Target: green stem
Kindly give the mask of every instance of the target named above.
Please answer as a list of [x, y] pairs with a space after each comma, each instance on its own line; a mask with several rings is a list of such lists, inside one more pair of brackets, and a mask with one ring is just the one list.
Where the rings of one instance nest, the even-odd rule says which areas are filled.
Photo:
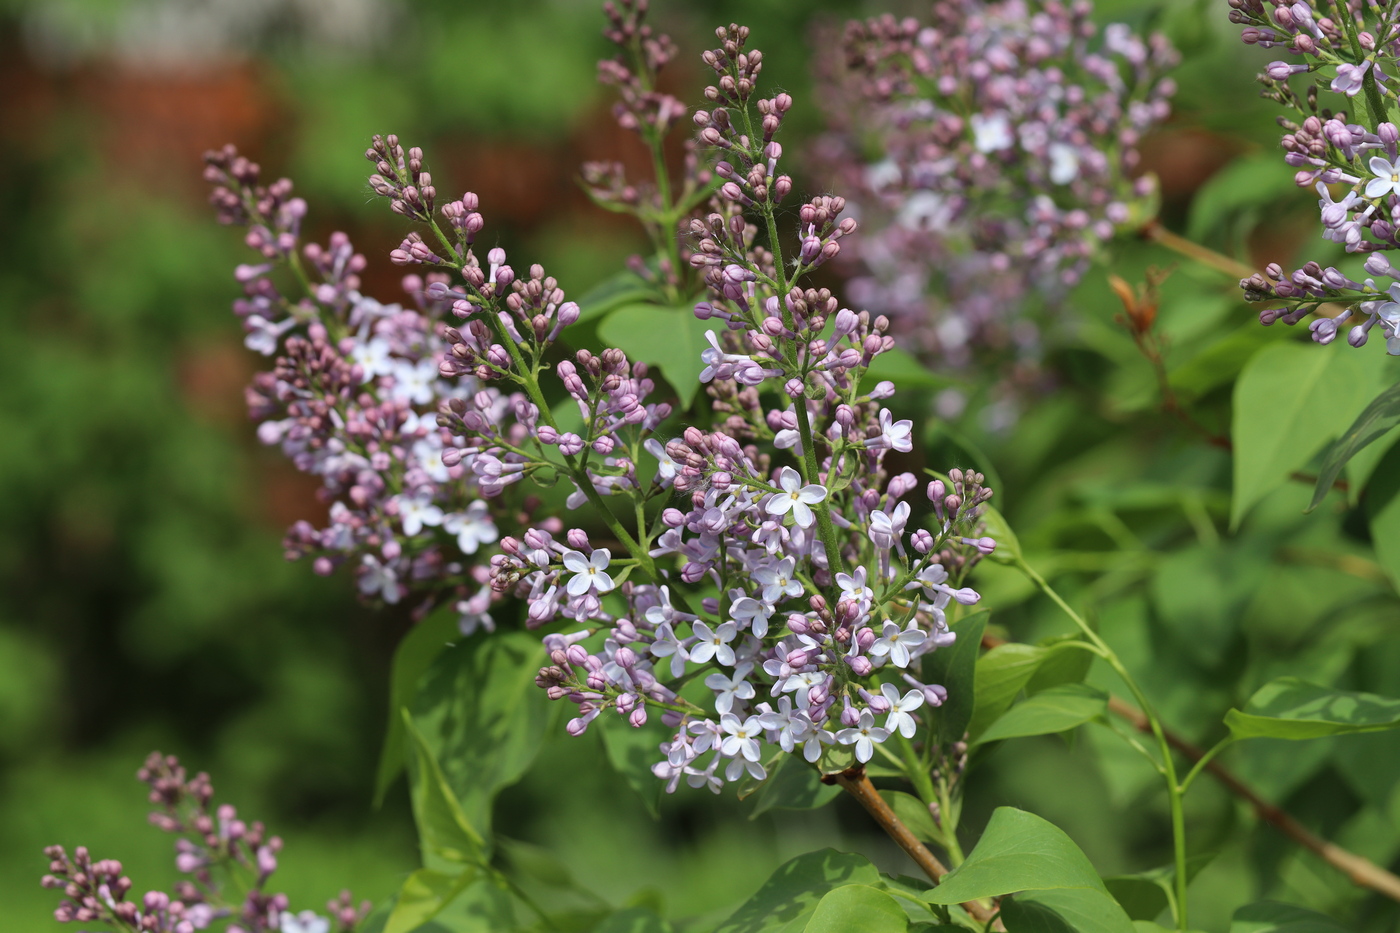
[[1061, 608], [1089, 641], [1101, 651], [1101, 655], [1132, 693], [1147, 719], [1161, 754], [1163, 775], [1167, 784], [1173, 840], [1175, 872], [1174, 884], [1177, 903], [1176, 918], [1178, 930], [1188, 931], [1185, 821], [1182, 800], [1184, 789], [1178, 780], [1171, 750], [1158, 716], [1145, 695], [1112, 649], [1088, 624], [1019, 554], [1014, 559], [1018, 569]]
[[1233, 735], [1227, 735], [1208, 750], [1204, 754], [1187, 774], [1180, 784], [1180, 792], [1184, 795], [1194, 780], [1214, 757], [1235, 741]]
[[[794, 406], [797, 416], [800, 437], [803, 448], [803, 458], [802, 463], [805, 483], [817, 483], [818, 467], [809, 416], [805, 397], [798, 397]], [[827, 497], [815, 505], [815, 509], [820, 536], [827, 552], [828, 567], [834, 569], [840, 559], [840, 548], [833, 523], [830, 516], [830, 491]]]

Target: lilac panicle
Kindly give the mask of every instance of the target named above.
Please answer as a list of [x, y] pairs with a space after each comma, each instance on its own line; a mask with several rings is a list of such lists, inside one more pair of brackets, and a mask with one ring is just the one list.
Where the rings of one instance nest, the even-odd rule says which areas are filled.
[[291, 912], [286, 894], [267, 894], [266, 886], [277, 865], [282, 839], [268, 835], [260, 822], [245, 823], [231, 804], [212, 806], [213, 790], [207, 773], [190, 776], [175, 757], [152, 752], [137, 777], [150, 787], [149, 800], [157, 809], [150, 814], [150, 823], [180, 837], [176, 844], [176, 868], [185, 876], [170, 893], [154, 890], [132, 898], [132, 882], [116, 859], [93, 860], [86, 848], [79, 845], [71, 856], [63, 846], [48, 846], [49, 869], [41, 885], [64, 893], [54, 917], [60, 922], [101, 923], [117, 930], [147, 933], [193, 933], [219, 922], [230, 933], [328, 933], [332, 929], [352, 933], [371, 910], [368, 901], [356, 906], [348, 890], [327, 904], [329, 919], [313, 911]]
[[844, 66], [822, 60], [823, 99], [834, 130], [819, 141], [817, 161], [829, 178], [847, 189], [865, 233], [849, 257], [851, 298], [891, 319], [896, 332], [919, 352], [945, 362], [966, 365], [977, 347], [1009, 347], [1030, 358], [1038, 351], [1037, 327], [1025, 306], [1037, 299], [1054, 304], [1080, 279], [1105, 242], [1142, 210], [1133, 206], [1154, 193], [1151, 176], [1135, 177], [1143, 133], [1166, 118], [1174, 84], [1161, 76], [1178, 58], [1160, 34], [1142, 40], [1120, 23], [1099, 30], [1091, 20], [1092, 4], [1033, 0], [938, 0], [927, 21], [882, 17], [846, 25]]
[[[1400, 157], [1396, 152], [1400, 131], [1389, 117], [1396, 100], [1395, 76], [1400, 73], [1400, 22], [1396, 7], [1357, 3], [1339, 6], [1299, 0], [1230, 0], [1230, 20], [1243, 26], [1242, 41], [1288, 57], [1269, 64], [1259, 78], [1266, 96], [1294, 112], [1299, 119], [1280, 118], [1285, 163], [1296, 170], [1296, 184], [1316, 190], [1323, 238], [1366, 260], [1359, 268], [1342, 269], [1310, 261], [1291, 272], [1274, 263], [1240, 282], [1247, 300], [1266, 303], [1259, 317], [1266, 326], [1279, 321], [1291, 326], [1316, 313], [1309, 327], [1315, 342], [1331, 344], [1340, 333], [1353, 348], [1363, 346], [1378, 325], [1389, 354], [1400, 355], [1400, 274], [1383, 253], [1400, 248]], [[1324, 93], [1336, 109], [1318, 109]], [[1307, 80], [1301, 97], [1294, 86], [1295, 80]]]

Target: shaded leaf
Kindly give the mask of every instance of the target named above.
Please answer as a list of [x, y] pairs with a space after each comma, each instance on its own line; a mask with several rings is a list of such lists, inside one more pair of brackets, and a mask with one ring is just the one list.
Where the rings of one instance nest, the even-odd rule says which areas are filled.
[[599, 729], [611, 765], [641, 797], [648, 813], [654, 818], [659, 817], [659, 804], [665, 785], [651, 770], [652, 766], [661, 759], [660, 745], [673, 735], [660, 724], [660, 717], [652, 717], [647, 724], [635, 729], [623, 717], [612, 715], [596, 719], [591, 728]]
[[879, 885], [880, 876], [876, 868], [862, 856], [825, 849], [799, 856], [779, 867], [755, 894], [718, 927], [715, 933], [796, 933], [803, 930], [825, 894], [846, 884]]
[[997, 646], [977, 660], [975, 670], [975, 696], [973, 714], [967, 731], [974, 740], [1009, 708], [1046, 656], [1047, 648], [1012, 642]]
[[1330, 490], [1346, 464], [1360, 451], [1400, 424], [1400, 382], [1382, 391], [1361, 413], [1351, 425], [1329, 447], [1322, 463], [1312, 499], [1308, 507], [1309, 512], [1318, 505]]
[[1240, 636], [1237, 620], [1257, 590], [1267, 566], [1265, 557], [1248, 548], [1235, 548], [1214, 545], [1187, 547], [1170, 553], [1159, 562], [1151, 580], [1151, 595], [1158, 617], [1188, 655], [1201, 667], [1212, 668], [1220, 664], [1232, 641]]
[[937, 726], [937, 742], [943, 746], [962, 740], [972, 719], [975, 699], [976, 664], [981, 651], [981, 642], [989, 615], [985, 612], [978, 612], [959, 621], [951, 628], [957, 637], [952, 645], [924, 655], [921, 672], [923, 683], [943, 685], [948, 691], [947, 700], [932, 714]]
[[601, 316], [624, 305], [641, 303], [657, 295], [657, 290], [631, 271], [623, 271], [599, 283], [577, 300], [580, 310], [580, 322]]
[[1400, 699], [1392, 699], [1368, 693], [1342, 691], [1307, 683], [1296, 678], [1284, 677], [1273, 681], [1256, 691], [1242, 711], [1233, 709], [1226, 713], [1225, 722], [1236, 739], [1259, 737], [1299, 740], [1333, 735], [1375, 732], [1400, 728]]
[[822, 783], [820, 770], [811, 766], [798, 755], [783, 754], [756, 795], [751, 819], [771, 809], [790, 810], [816, 809], [825, 806], [842, 793], [839, 785]]
[[902, 389], [929, 388], [942, 388], [955, 384], [954, 380], [933, 371], [922, 364], [908, 352], [898, 347], [877, 354], [872, 360], [862, 381], [863, 390], [868, 392], [877, 381], [890, 380]]
[[1271, 901], [1261, 901], [1236, 909], [1228, 933], [1346, 933], [1349, 929], [1326, 915], [1297, 906]]
[[647, 907], [629, 907], [613, 913], [594, 928], [592, 933], [671, 933], [672, 926]]
[[1393, 585], [1400, 587], [1400, 445], [1396, 445], [1386, 452], [1374, 471], [1364, 499], [1364, 508], [1368, 521], [1377, 560], [1389, 576]]
[[466, 640], [440, 655], [419, 682], [418, 696], [412, 708], [415, 723], [428, 744], [471, 825], [489, 837], [492, 805], [497, 792], [520, 779], [533, 760], [555, 711], [542, 690], [534, 686], [532, 678], [547, 657], [538, 637], [526, 631], [493, 633], [483, 638]]
[[400, 710], [411, 705], [417, 692], [419, 679], [436, 657], [449, 647], [450, 642], [459, 638], [458, 615], [451, 605], [444, 605], [420, 622], [404, 636], [395, 651], [390, 680], [390, 716], [376, 776], [374, 803], [376, 807], [382, 804], [385, 793], [404, 765], [404, 730]]
[[881, 789], [879, 794], [891, 808], [900, 822], [904, 823], [914, 835], [926, 842], [942, 844], [942, 838], [927, 806], [915, 796], [899, 791]]
[[677, 393], [682, 408], [688, 408], [700, 385], [697, 379], [704, 368], [700, 353], [709, 346], [705, 336], [708, 330], [723, 331], [722, 323], [698, 320], [693, 313], [693, 306], [669, 307], [647, 304], [631, 304], [614, 309], [599, 326], [600, 336], [609, 344], [623, 350], [631, 360], [658, 366], [668, 382]]
[[1050, 688], [1027, 698], [1013, 706], [993, 723], [976, 740], [977, 744], [1018, 737], [1060, 733], [1107, 715], [1107, 694], [1087, 685], [1070, 683]]
[[1016, 564], [1023, 558], [1019, 541], [1009, 524], [999, 511], [988, 505], [984, 505], [982, 518], [987, 535], [993, 538], [997, 543], [995, 550], [987, 559], [1004, 564]]
[[1170, 906], [1170, 899], [1162, 879], [1154, 879], [1137, 876], [1126, 876], [1104, 879], [1104, 883], [1110, 893], [1132, 920], [1153, 920]]
[[864, 884], [848, 884], [834, 889], [821, 898], [803, 933], [901, 933], [909, 928], [909, 919], [895, 899], [885, 892]]
[[1132, 922], [1112, 897], [1101, 891], [1085, 888], [1038, 891], [1030, 894], [1020, 894], [1001, 902], [1001, 916], [1008, 933], [1136, 933]]

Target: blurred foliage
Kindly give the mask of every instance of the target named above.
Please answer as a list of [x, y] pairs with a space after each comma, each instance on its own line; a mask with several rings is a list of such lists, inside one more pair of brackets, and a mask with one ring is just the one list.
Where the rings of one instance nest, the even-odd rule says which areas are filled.
[[[241, 410], [241, 387], [253, 370], [228, 307], [242, 246], [204, 212], [197, 154], [230, 139], [294, 180], [311, 203], [312, 236], [344, 228], [373, 260], [367, 290], [391, 298], [397, 274], [381, 258], [399, 236], [365, 194], [363, 150], [370, 133], [394, 131], [431, 151], [450, 185], [475, 188], [503, 246], [539, 260], [579, 295], [640, 246], [636, 233], [589, 207], [572, 180], [583, 158], [644, 158], [614, 129], [593, 73], [602, 21], [590, 2], [386, 3], [374, 41], [345, 47], [271, 22], [244, 37], [251, 54], [161, 70], [120, 51], [120, 18], [140, 3], [11, 1], [0, 7], [0, 129], [12, 161], [0, 185], [0, 489], [0, 896], [10, 930], [51, 929], [52, 898], [37, 886], [45, 843], [85, 844], [123, 859], [140, 887], [171, 880], [169, 840], [141, 827], [145, 805], [132, 773], [153, 746], [213, 773], [219, 794], [289, 838], [280, 879], [295, 903], [314, 907], [345, 885], [379, 901], [418, 865], [407, 796], [398, 784], [381, 811], [370, 810], [393, 648], [411, 619], [357, 608], [345, 582], [281, 561], [277, 539], [288, 522], [317, 514], [311, 485], [256, 442]], [[1158, 379], [1116, 319], [1123, 310], [1098, 270], [1079, 288], [1047, 362], [1060, 387], [1021, 412], [1012, 430], [991, 430], [976, 412], [927, 439], [929, 465], [995, 467], [998, 504], [1019, 534], [1027, 559], [1088, 613], [1175, 730], [1203, 745], [1224, 735], [1223, 714], [1284, 673], [1347, 689], [1400, 697], [1395, 562], [1377, 563], [1370, 522], [1393, 500], [1358, 493], [1364, 478], [1399, 476], [1384, 443], [1347, 467], [1353, 488], [1305, 515], [1312, 488], [1286, 474], [1316, 468], [1322, 442], [1344, 429], [1381, 383], [1329, 408], [1283, 473], [1260, 481], [1232, 533], [1232, 457], [1163, 412]], [[768, 811], [748, 822], [751, 805], [682, 791], [652, 820], [608, 767], [601, 739], [569, 740], [550, 727], [531, 771], [500, 795], [493, 821], [508, 860], [542, 871], [556, 863], [610, 903], [717, 923], [782, 862], [825, 845], [860, 851], [888, 872], [909, 867], [848, 800], [811, 812]], [[1275, 152], [1274, 112], [1253, 90], [1266, 54], [1242, 48], [1215, 2], [1100, 0], [1099, 18], [1166, 28], [1185, 53], [1173, 123], [1144, 146], [1145, 162], [1162, 177], [1165, 221], [1249, 262], [1319, 255], [1311, 195], [1294, 190]], [[1170, 861], [1164, 800], [1149, 766], [1099, 726], [1086, 726], [1072, 736], [1016, 739], [979, 750], [964, 821], [967, 844], [1007, 801], [1063, 828], [1105, 877], [1149, 870]], [[1385, 865], [1400, 856], [1400, 733], [1258, 741], [1223, 756], [1229, 767], [1312, 829]], [[1112, 270], [1134, 283], [1152, 266], [1177, 269], [1162, 288], [1158, 328], [1168, 336], [1167, 383], [1207, 432], [1228, 436], [1259, 354], [1303, 356], [1294, 333], [1259, 328], [1227, 276], [1186, 267], [1162, 248], [1125, 239], [1116, 246]], [[1224, 931], [1237, 904], [1268, 896], [1324, 911], [1363, 931], [1396, 930], [1400, 905], [1364, 895], [1204, 777], [1187, 800], [1194, 852], [1211, 858], [1192, 884], [1194, 926]], [[767, 55], [767, 75], [799, 99], [789, 145], [821, 127], [808, 98], [812, 22], [862, 12], [848, 3], [659, 3], [658, 16], [684, 50], [672, 90], [692, 99], [702, 77], [694, 59], [715, 24], [742, 17]], [[989, 567], [981, 577], [994, 631], [1028, 643], [1071, 631], [1058, 609], [1008, 569]], [[61, 26], [83, 40], [60, 54], [45, 37]], [[1087, 683], [1122, 691], [1098, 665]], [[1273, 395], [1243, 400], [1266, 412]]]

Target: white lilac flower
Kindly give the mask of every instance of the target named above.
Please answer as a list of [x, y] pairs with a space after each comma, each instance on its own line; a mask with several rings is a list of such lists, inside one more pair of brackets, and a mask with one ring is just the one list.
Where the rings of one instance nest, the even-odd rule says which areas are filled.
[[922, 646], [927, 636], [912, 620], [905, 629], [901, 630], [897, 623], [887, 620], [883, 624], [882, 635], [870, 646], [869, 653], [872, 657], [888, 657], [891, 664], [901, 669], [907, 667], [911, 660], [911, 651]]
[[692, 624], [692, 631], [699, 640], [690, 650], [690, 660], [698, 664], [706, 663], [713, 658], [720, 664], [726, 666], [733, 666], [736, 660], [734, 650], [730, 645], [737, 633], [737, 626], [732, 622], [726, 622], [713, 629], [704, 622], [697, 621]]
[[389, 364], [389, 374], [394, 378], [394, 385], [390, 392], [391, 397], [412, 402], [414, 404], [425, 405], [433, 401], [435, 394], [434, 388], [439, 376], [439, 367], [435, 358], [429, 357], [415, 363], [405, 360], [392, 360]]
[[398, 602], [401, 597], [401, 590], [395, 570], [388, 563], [383, 563], [371, 554], [365, 554], [362, 559], [362, 572], [359, 577], [358, 584], [360, 591], [367, 595], [380, 594], [386, 603], [393, 604]]
[[975, 147], [979, 152], [988, 153], [1008, 148], [1015, 144], [1009, 119], [1002, 113], [984, 114], [978, 113], [971, 116], [971, 123]]
[[746, 623], [754, 636], [758, 638], [766, 637], [769, 627], [769, 619], [776, 609], [770, 603], [745, 596], [734, 601], [730, 607], [730, 616], [738, 622]]
[[391, 374], [393, 369], [393, 362], [391, 358], [391, 347], [388, 341], [381, 337], [376, 337], [367, 341], [358, 340], [348, 355], [350, 363], [362, 367], [363, 380], [367, 382], [379, 376]]
[[855, 758], [862, 763], [868, 762], [873, 755], [875, 744], [885, 741], [891, 733], [888, 729], [876, 727], [873, 713], [868, 709], [863, 709], [860, 714], [859, 722], [856, 726], [844, 729], [836, 733], [837, 741], [845, 745], [855, 745]]
[[889, 683], [882, 683], [881, 693], [890, 706], [889, 712], [885, 725], [890, 732], [897, 731], [906, 738], [912, 738], [917, 730], [917, 721], [910, 713], [924, 704], [925, 700], [923, 693], [918, 690], [910, 690], [901, 697], [897, 687]]
[[663, 486], [669, 486], [674, 479], [680, 467], [669, 455], [659, 440], [655, 438], [648, 438], [643, 445], [645, 450], [658, 460], [658, 470], [656, 481]]
[[484, 585], [470, 599], [458, 601], [454, 607], [459, 615], [458, 629], [464, 637], [472, 635], [479, 627], [491, 633], [495, 631], [494, 620], [487, 610], [490, 608], [492, 591], [490, 585]]
[[747, 679], [753, 668], [752, 662], [738, 664], [731, 678], [722, 673], [712, 673], [705, 678], [704, 685], [715, 692], [715, 710], [723, 715], [732, 712], [735, 700], [743, 700], [752, 699], [755, 695], [755, 688]]
[[561, 558], [565, 569], [575, 574], [566, 585], [566, 592], [572, 596], [580, 596], [592, 590], [600, 594], [611, 591], [614, 587], [614, 582], [606, 570], [610, 562], [610, 551], [606, 547], [594, 550], [589, 558], [575, 550], [566, 551]]
[[868, 608], [874, 597], [873, 591], [867, 584], [867, 572], [865, 566], [860, 566], [853, 574], [837, 573], [835, 580], [841, 591], [841, 598], [856, 601], [863, 609]]
[[309, 909], [296, 914], [286, 911], [282, 912], [280, 916], [280, 933], [329, 933], [331, 925], [328, 919], [320, 916]]
[[671, 676], [678, 678], [684, 674], [686, 663], [689, 659], [689, 653], [683, 644], [675, 635], [669, 623], [663, 623], [656, 628], [654, 641], [648, 646], [649, 652], [658, 659], [671, 658], [670, 665]]
[[871, 511], [870, 518], [869, 536], [874, 546], [886, 552], [901, 542], [910, 512], [909, 503], [900, 501], [890, 513], [880, 510]]
[[907, 419], [894, 422], [892, 414], [886, 409], [882, 409], [879, 416], [880, 435], [866, 440], [866, 447], [888, 447], [900, 452], [908, 452], [912, 450], [912, 421]]
[[444, 523], [444, 515], [441, 508], [432, 503], [431, 498], [426, 495], [404, 496], [393, 497], [398, 507], [401, 527], [406, 535], [415, 536], [421, 532], [424, 526], [438, 526]]
[[784, 515], [791, 511], [796, 524], [804, 528], [809, 527], [816, 521], [810, 506], [826, 499], [827, 491], [825, 487], [815, 484], [801, 486], [801, 475], [792, 467], [783, 467], [779, 477], [779, 485], [783, 492], [774, 494], [769, 497], [766, 507], [767, 514]]
[[411, 449], [412, 455], [418, 467], [424, 471], [433, 482], [440, 483], [445, 483], [451, 480], [449, 469], [443, 462], [442, 458], [443, 452], [441, 444], [434, 435], [429, 437], [421, 439], [414, 443]]
[[796, 565], [795, 558], [786, 557], [779, 561], [757, 569], [753, 574], [755, 581], [764, 585], [762, 596], [764, 602], [774, 604], [787, 597], [794, 597], [802, 593], [802, 584], [796, 577], [795, 569]]
[[761, 754], [759, 740], [763, 732], [763, 727], [758, 716], [750, 716], [743, 720], [731, 713], [725, 713], [720, 720], [721, 727], [726, 734], [721, 744], [720, 750], [723, 755], [732, 757], [741, 755], [749, 761], [757, 762]]
[[465, 554], [475, 554], [480, 545], [496, 541], [499, 533], [489, 516], [489, 508], [484, 500], [476, 500], [470, 504], [464, 512], [449, 514], [442, 519], [442, 526], [448, 533], [456, 536], [459, 548]]
[[810, 691], [824, 682], [827, 675], [817, 670], [791, 673], [781, 684], [780, 693], [794, 693], [797, 706], [805, 710], [810, 706]]
[[1053, 143], [1048, 148], [1048, 155], [1050, 165], [1048, 175], [1051, 182], [1058, 185], [1068, 184], [1076, 178], [1079, 172], [1079, 158], [1075, 147], [1064, 143]]
[[244, 326], [247, 331], [244, 344], [247, 348], [268, 357], [277, 351], [282, 336], [296, 324], [295, 319], [291, 318], [275, 323], [256, 314], [251, 314], [244, 320]]
[[1368, 163], [1371, 172], [1376, 176], [1366, 183], [1365, 196], [1371, 199], [1382, 197], [1393, 193], [1400, 194], [1400, 166], [1378, 156], [1373, 156]]

